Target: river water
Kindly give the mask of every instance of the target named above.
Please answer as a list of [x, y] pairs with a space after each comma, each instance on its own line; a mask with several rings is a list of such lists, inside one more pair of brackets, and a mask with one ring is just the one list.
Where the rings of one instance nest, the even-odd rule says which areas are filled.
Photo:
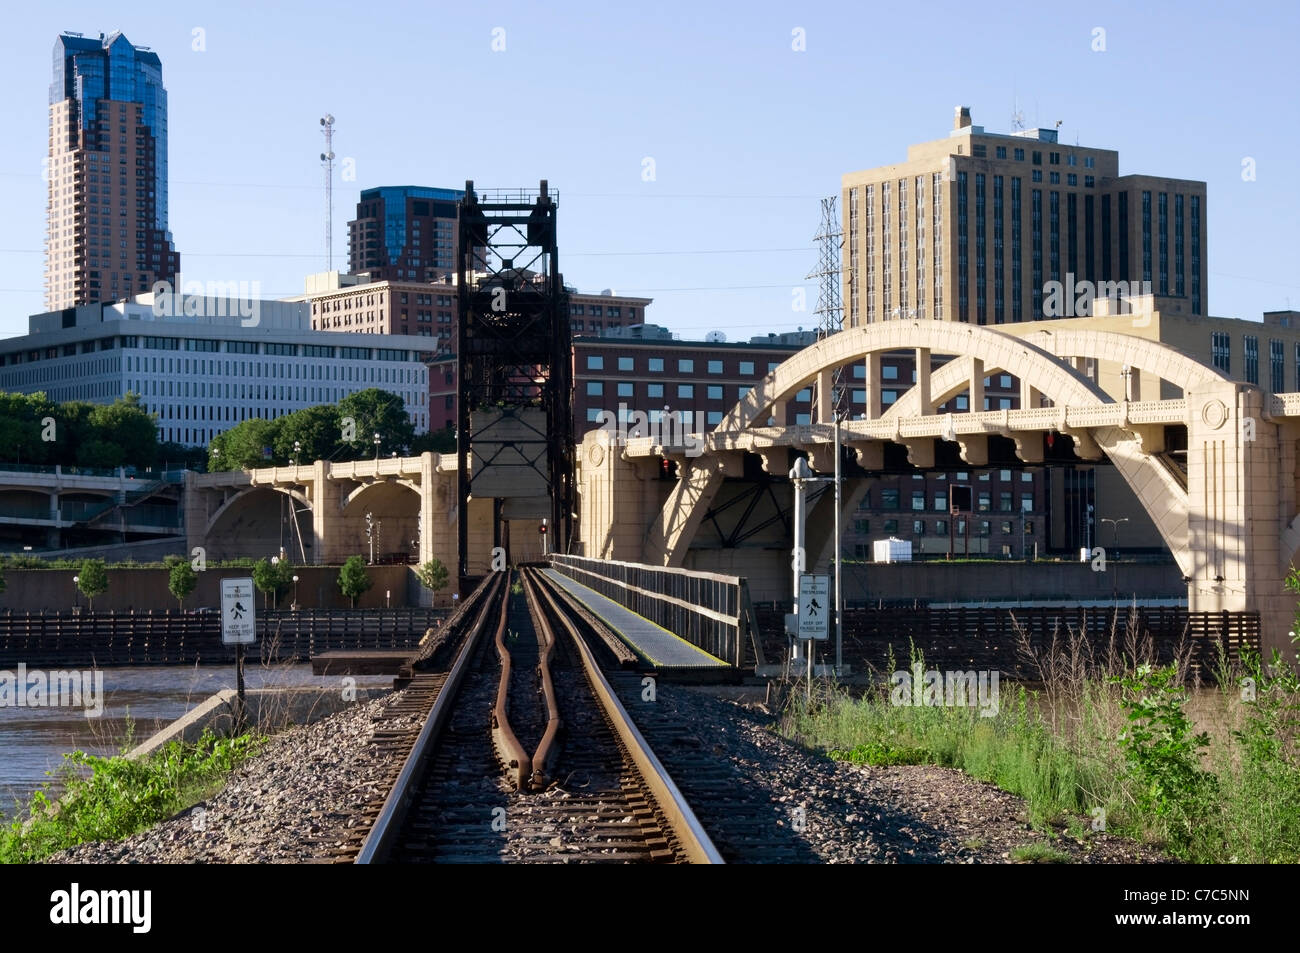
[[[64, 753], [79, 749], [95, 754], [108, 755], [119, 754], [130, 738], [139, 743], [216, 692], [236, 685], [235, 665], [223, 666], [135, 666], [102, 669], [104, 698], [102, 716], [88, 718], [80, 707], [0, 707], [0, 818], [13, 817], [19, 804], [26, 805], [31, 794], [52, 779], [47, 773], [59, 769]], [[246, 688], [320, 686], [328, 680], [313, 676], [309, 664], [262, 667], [252, 663], [245, 668]], [[357, 677], [357, 688], [391, 686], [391, 676]]]

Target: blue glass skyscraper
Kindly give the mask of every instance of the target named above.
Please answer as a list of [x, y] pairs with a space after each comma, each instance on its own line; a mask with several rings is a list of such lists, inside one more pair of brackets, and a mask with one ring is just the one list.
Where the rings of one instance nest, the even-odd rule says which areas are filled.
[[159, 56], [147, 48], [133, 46], [121, 32], [92, 39], [76, 33], [60, 34], [54, 46], [50, 101], [49, 210], [47, 247], [46, 304], [51, 310], [124, 297], [150, 290], [156, 280], [174, 280], [180, 266], [168, 226], [167, 99]]

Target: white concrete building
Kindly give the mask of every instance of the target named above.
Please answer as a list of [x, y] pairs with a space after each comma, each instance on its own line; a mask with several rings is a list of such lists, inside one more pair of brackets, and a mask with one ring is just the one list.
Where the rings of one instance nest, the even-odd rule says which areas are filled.
[[0, 341], [0, 390], [23, 393], [43, 391], [53, 400], [110, 403], [132, 391], [139, 394], [147, 410], [158, 415], [160, 439], [204, 447], [218, 434], [249, 418], [273, 419], [304, 407], [335, 403], [351, 393], [377, 387], [401, 396], [416, 433], [426, 432], [429, 422], [427, 353], [418, 349], [426, 343], [410, 336], [312, 331], [309, 304], [230, 297], [147, 295], [121, 302], [84, 306], [30, 316], [29, 334]]

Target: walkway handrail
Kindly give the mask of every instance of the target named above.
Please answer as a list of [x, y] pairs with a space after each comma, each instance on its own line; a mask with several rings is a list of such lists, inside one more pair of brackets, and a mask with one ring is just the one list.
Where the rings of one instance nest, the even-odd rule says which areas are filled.
[[553, 553], [549, 558], [556, 570], [675, 634], [693, 645], [738, 668], [745, 665], [746, 643], [753, 641], [749, 613], [745, 611], [748, 595], [747, 581], [741, 577], [669, 567], [605, 560]]

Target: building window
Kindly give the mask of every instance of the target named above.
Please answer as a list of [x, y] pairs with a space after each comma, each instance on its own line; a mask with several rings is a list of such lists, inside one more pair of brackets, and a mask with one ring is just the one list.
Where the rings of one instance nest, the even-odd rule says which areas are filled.
[[680, 399], [693, 399], [694, 395], [694, 385], [690, 384], [678, 384], [677, 389], [677, 397]]
[[693, 359], [678, 359], [678, 373], [693, 373], [694, 369], [694, 363]]
[[707, 398], [711, 400], [723, 400], [723, 385], [707, 385]]
[[948, 512], [948, 496], [946, 491], [940, 491], [935, 494], [934, 501], [934, 511], [939, 512]]
[[622, 397], [634, 397], [634, 385], [629, 382], [619, 382], [617, 385], [617, 396]]
[[707, 364], [707, 369], [709, 374], [723, 374], [723, 362], [720, 360], [709, 360]]
[[647, 397], [651, 399], [662, 399], [664, 392], [664, 384], [652, 383], [647, 385]]
[[664, 358], [648, 358], [648, 372], [663, 372], [664, 368]]
[[707, 424], [710, 426], [716, 426], [721, 423], [722, 417], [722, 411], [709, 411], [707, 414]]
[[881, 490], [881, 508], [885, 510], [898, 510], [900, 507], [900, 491], [896, 488], [885, 488]]
[[1285, 390], [1284, 377], [1284, 346], [1282, 341], [1274, 339], [1269, 341], [1271, 390], [1275, 393], [1280, 393]]
[[1254, 335], [1244, 335], [1244, 368], [1245, 378], [1248, 383], [1257, 386], [1259, 381], [1259, 370], [1258, 337]]
[[[1214, 367], [1226, 375], [1230, 375], [1230, 335], [1226, 332], [1212, 332], [1212, 362]], [[1300, 361], [1300, 354], [1297, 359]]]
[[753, 361], [741, 361], [739, 364], [739, 374], [742, 376], [753, 376], [755, 373], [755, 365]]
[[630, 357], [618, 357], [618, 371], [634, 371], [634, 358]]
[[917, 536], [921, 536], [925, 535], [925, 522], [922, 520], [913, 520], [913, 535]]
[[884, 532], [891, 535], [897, 533], [898, 529], [898, 519], [886, 519], [883, 523]]
[[915, 511], [925, 511], [925, 490], [912, 490], [911, 501], [911, 508]]
[[587, 370], [603, 370], [603, 357], [598, 355], [589, 355], [587, 358]]

